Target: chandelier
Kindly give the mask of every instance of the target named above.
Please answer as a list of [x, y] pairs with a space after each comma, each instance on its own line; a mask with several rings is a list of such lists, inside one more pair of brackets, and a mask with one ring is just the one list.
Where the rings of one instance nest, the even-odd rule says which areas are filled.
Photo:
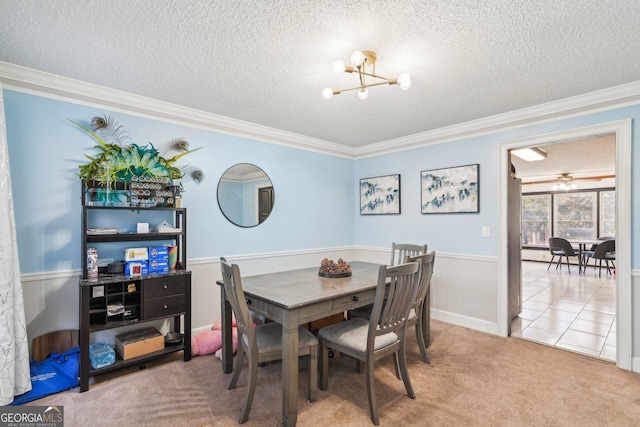
[[[350, 88], [342, 89], [337, 89], [325, 88], [322, 92], [322, 96], [326, 99], [330, 99], [334, 96], [347, 91], [358, 90], [358, 97], [363, 100], [367, 99], [368, 95], [368, 87], [383, 85], [399, 85], [402, 90], [408, 90], [411, 86], [411, 79], [409, 73], [402, 73], [396, 78], [392, 79], [377, 75], [375, 71], [376, 53], [372, 51], [361, 51], [357, 50], [352, 53], [350, 59], [352, 66], [348, 66], [342, 61], [336, 61], [333, 66], [334, 72], [339, 73], [343, 72], [350, 73], [358, 73], [359, 85]], [[367, 83], [367, 77], [378, 79], [372, 83]]]

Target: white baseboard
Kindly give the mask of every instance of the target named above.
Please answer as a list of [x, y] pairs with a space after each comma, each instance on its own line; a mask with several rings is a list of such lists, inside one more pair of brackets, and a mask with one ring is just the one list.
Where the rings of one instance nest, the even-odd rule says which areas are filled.
[[462, 315], [431, 308], [431, 318], [437, 320], [452, 324], [495, 335], [499, 334], [497, 324], [483, 320]]

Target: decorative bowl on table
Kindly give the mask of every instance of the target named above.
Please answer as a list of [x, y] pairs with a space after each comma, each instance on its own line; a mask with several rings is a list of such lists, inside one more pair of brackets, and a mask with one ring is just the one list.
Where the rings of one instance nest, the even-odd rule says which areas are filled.
[[336, 278], [349, 277], [353, 274], [350, 266], [344, 260], [340, 258], [337, 263], [330, 259], [324, 258], [318, 271], [318, 275], [322, 277], [331, 278]]

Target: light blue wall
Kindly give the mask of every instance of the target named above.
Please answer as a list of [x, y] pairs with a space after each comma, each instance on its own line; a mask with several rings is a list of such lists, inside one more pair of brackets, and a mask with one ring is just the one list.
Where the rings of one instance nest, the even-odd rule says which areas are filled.
[[[254, 253], [265, 253], [353, 245], [353, 160], [320, 154], [145, 118], [4, 90], [5, 107], [13, 194], [21, 269], [22, 274], [80, 268], [81, 255], [80, 240], [81, 217], [80, 184], [77, 174], [78, 166], [87, 162], [85, 155], [95, 154], [93, 140], [70, 123], [68, 119], [87, 123], [95, 115], [107, 114], [119, 122], [137, 144], [164, 142], [177, 137], [183, 137], [190, 141], [192, 148], [203, 147], [199, 152], [183, 157], [184, 163], [199, 167], [205, 172], [205, 181], [199, 185], [186, 181], [182, 205], [188, 209], [188, 259], [198, 259]], [[252, 163], [262, 168], [270, 177], [274, 185], [276, 201], [272, 215], [260, 227], [240, 228], [230, 223], [220, 212], [216, 198], [218, 180], [225, 170], [236, 163]], [[330, 225], [333, 232], [325, 232]]]
[[[391, 241], [403, 242], [428, 243], [430, 250], [464, 254], [497, 256], [498, 177], [499, 143], [506, 141], [625, 119], [633, 118], [632, 176], [632, 268], [640, 267], [640, 252], [635, 250], [640, 244], [640, 236], [635, 232], [640, 221], [640, 199], [636, 191], [639, 187], [640, 169], [634, 166], [640, 164], [640, 133], [638, 127], [640, 116], [640, 105], [629, 107], [517, 129], [446, 143], [440, 144], [359, 160], [355, 163], [354, 192], [359, 198], [359, 178], [401, 173], [401, 215], [355, 215], [355, 241], [357, 245], [380, 247], [388, 247]], [[420, 214], [420, 171], [464, 165], [480, 163], [480, 213], [442, 214]], [[482, 226], [489, 226], [491, 231], [489, 239], [481, 237]]]
[[[463, 254], [497, 256], [498, 178], [498, 145], [503, 141], [629, 118], [633, 118], [632, 223], [632, 268], [640, 267], [640, 254], [635, 250], [640, 242], [635, 230], [640, 221], [640, 197], [635, 196], [639, 177], [636, 166], [640, 160], [638, 124], [640, 106], [634, 106], [405, 151], [355, 161], [217, 133], [205, 130], [98, 109], [5, 90], [4, 95], [13, 191], [22, 273], [80, 268], [80, 186], [77, 176], [77, 166], [86, 162], [84, 155], [93, 153], [92, 140], [69, 123], [68, 119], [87, 122], [95, 115], [109, 114], [123, 126], [137, 143], [166, 141], [175, 137], [185, 137], [193, 147], [205, 147], [197, 153], [184, 158], [185, 162], [203, 169], [207, 178], [201, 185], [187, 182], [182, 205], [188, 208], [188, 255], [193, 259], [352, 245], [388, 247], [391, 241], [426, 242], [434, 250]], [[222, 173], [235, 163], [253, 163], [262, 168], [270, 177], [274, 185], [276, 201], [272, 215], [260, 227], [240, 228], [228, 222], [219, 210], [216, 199], [217, 183]], [[476, 214], [420, 214], [420, 171], [475, 163], [480, 164], [480, 212]], [[359, 178], [401, 174], [401, 215], [358, 215]], [[490, 226], [490, 238], [481, 237], [482, 226]]]
[[[392, 241], [399, 242], [411, 242], [429, 245], [430, 250], [479, 255], [495, 255], [497, 243], [494, 232], [490, 238], [480, 239], [481, 226], [488, 225], [494, 231], [497, 226], [497, 206], [491, 202], [496, 197], [497, 183], [494, 148], [495, 143], [492, 138], [480, 138], [471, 144], [467, 141], [442, 144], [360, 160], [356, 164], [355, 170], [357, 182], [354, 186], [357, 191], [360, 178], [382, 175], [401, 174], [401, 215], [357, 215], [355, 222], [355, 238], [359, 245], [383, 247], [388, 247]], [[480, 205], [480, 213], [422, 215], [420, 207], [420, 171], [465, 165], [479, 163]]]

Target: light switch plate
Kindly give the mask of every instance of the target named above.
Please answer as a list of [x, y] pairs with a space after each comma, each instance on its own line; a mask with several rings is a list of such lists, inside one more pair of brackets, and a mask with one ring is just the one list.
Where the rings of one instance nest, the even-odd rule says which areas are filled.
[[490, 237], [490, 227], [488, 226], [483, 226], [482, 229], [482, 237]]

